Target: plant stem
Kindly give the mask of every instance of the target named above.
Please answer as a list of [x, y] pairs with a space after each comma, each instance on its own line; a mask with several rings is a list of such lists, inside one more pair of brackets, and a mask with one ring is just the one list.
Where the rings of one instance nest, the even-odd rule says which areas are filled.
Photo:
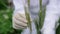
[[41, 30], [42, 25], [41, 21], [42, 17], [42, 0], [40, 0], [40, 5], [39, 16], [39, 24]]
[[43, 25], [45, 14], [46, 7], [45, 6], [43, 11], [42, 8], [42, 0], [40, 0], [40, 5], [39, 16], [39, 29], [40, 31]]
[[31, 18], [30, 20], [29, 8], [30, 4], [30, 0], [26, 0], [28, 1], [26, 5], [28, 6], [25, 6], [25, 12], [26, 18], [28, 22], [28, 24], [27, 22], [29, 29], [30, 27], [30, 33], [32, 33], [31, 21], [30, 22]]

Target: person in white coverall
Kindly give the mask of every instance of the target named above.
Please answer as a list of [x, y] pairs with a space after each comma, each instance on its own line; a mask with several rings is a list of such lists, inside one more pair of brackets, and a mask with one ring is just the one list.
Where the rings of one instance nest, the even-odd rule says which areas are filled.
[[[41, 30], [42, 34], [57, 34], [55, 32], [56, 28], [57, 27], [55, 27], [58, 20], [59, 20], [60, 14], [60, 0], [42, 0], [42, 5], [43, 9], [42, 7], [43, 11], [45, 6], [46, 6], [46, 14], [43, 26]], [[27, 26], [27, 20], [26, 19], [24, 6], [25, 4], [23, 3], [26, 3], [26, 0], [13, 0], [13, 5], [14, 3], [15, 9], [13, 15], [13, 28], [18, 29], [22, 29], [24, 31], [20, 34], [30, 34], [30, 30]], [[32, 23], [32, 34], [37, 34], [34, 22], [34, 20], [38, 15], [40, 7], [39, 5], [39, 3], [40, 5], [39, 0], [30, 0], [30, 14], [32, 21], [31, 19]]]

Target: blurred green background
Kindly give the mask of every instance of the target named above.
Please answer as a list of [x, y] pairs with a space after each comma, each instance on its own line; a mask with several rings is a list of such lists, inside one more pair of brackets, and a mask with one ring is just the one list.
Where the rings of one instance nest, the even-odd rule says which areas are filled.
[[12, 7], [14, 6], [10, 6], [13, 4], [9, 1], [11, 0], [0, 0], [0, 34], [18, 34], [22, 31], [18, 30], [16, 30], [12, 28], [12, 18], [13, 8]]
[[[12, 28], [12, 20], [13, 8], [12, 7], [14, 6], [11, 5], [12, 3], [11, 4], [9, 0], [0, 0], [0, 34], [20, 34], [21, 32], [21, 30], [16, 30]], [[60, 25], [57, 29], [56, 33], [59, 34], [60, 34]]]

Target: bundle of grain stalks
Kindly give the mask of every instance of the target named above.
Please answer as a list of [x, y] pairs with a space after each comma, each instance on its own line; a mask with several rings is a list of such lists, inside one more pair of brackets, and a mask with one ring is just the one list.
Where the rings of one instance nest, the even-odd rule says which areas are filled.
[[[35, 21], [36, 28], [37, 32], [37, 34], [40, 34], [40, 30], [42, 27], [45, 15], [45, 8], [43, 12], [42, 10], [42, 0], [40, 0], [40, 6], [41, 10], [40, 8], [38, 15], [39, 16]], [[28, 26], [30, 29], [30, 33], [32, 32], [32, 28], [31, 24], [32, 26], [30, 19], [29, 8], [30, 4], [30, 0], [28, 0], [28, 2], [27, 6], [23, 6], [25, 7], [25, 10], [26, 18], [28, 22]], [[38, 25], [38, 23], [39, 23], [39, 24]]]

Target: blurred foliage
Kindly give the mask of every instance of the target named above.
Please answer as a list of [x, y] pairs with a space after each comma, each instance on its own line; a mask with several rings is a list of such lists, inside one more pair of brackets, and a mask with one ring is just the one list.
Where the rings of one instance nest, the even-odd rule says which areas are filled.
[[12, 18], [11, 20], [12, 16], [12, 11], [9, 9], [5, 9], [7, 10], [0, 10], [0, 33], [3, 33], [4, 34], [8, 32], [12, 32], [13, 31], [11, 27], [12, 25], [11, 26]]
[[60, 18], [58, 22], [59, 24], [59, 25], [57, 29], [56, 30], [56, 34], [60, 34]]
[[8, 0], [0, 0], [0, 34], [20, 34], [21, 32], [19, 29], [18, 31], [12, 28], [12, 18], [13, 8], [9, 7]]
[[8, 0], [0, 0], [0, 11], [1, 9], [5, 9], [9, 6], [7, 6], [8, 4]]

